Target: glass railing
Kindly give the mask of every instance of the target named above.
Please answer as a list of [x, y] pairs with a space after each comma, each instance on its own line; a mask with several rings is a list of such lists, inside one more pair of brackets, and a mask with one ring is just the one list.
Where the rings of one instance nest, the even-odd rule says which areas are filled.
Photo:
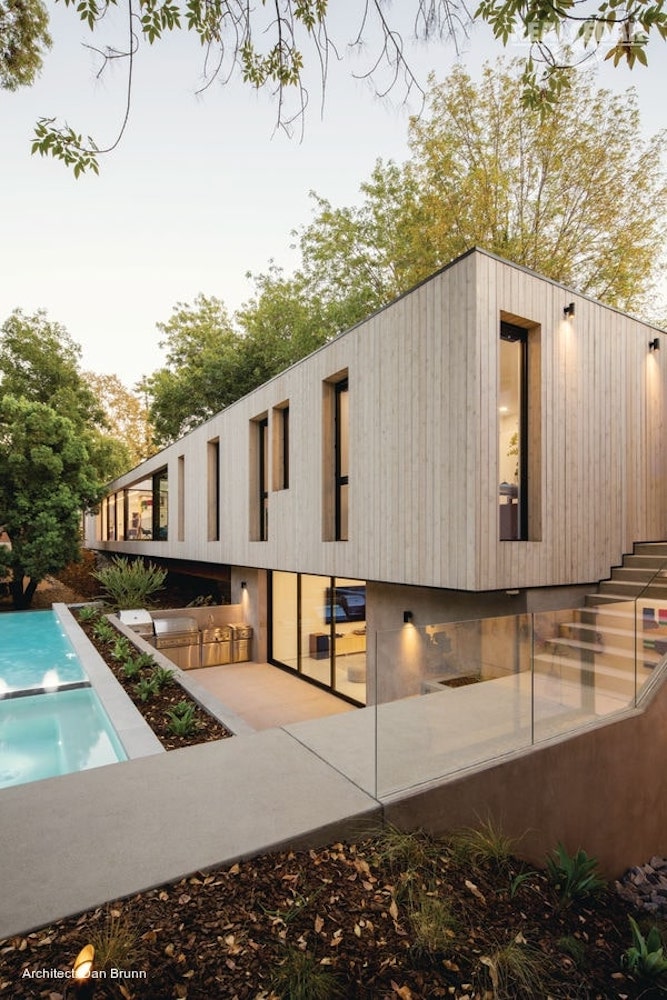
[[577, 731], [639, 704], [645, 692], [667, 669], [667, 564], [644, 581], [639, 595], [627, 600], [611, 600], [589, 607], [458, 622], [433, 623], [419, 628], [410, 622], [395, 630], [375, 633], [373, 708], [375, 740], [373, 795], [384, 799], [415, 787], [522, 750], [540, 742]]

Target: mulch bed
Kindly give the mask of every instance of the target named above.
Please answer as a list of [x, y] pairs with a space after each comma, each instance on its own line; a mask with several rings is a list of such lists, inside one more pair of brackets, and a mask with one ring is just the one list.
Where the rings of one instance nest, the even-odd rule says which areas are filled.
[[[190, 877], [0, 944], [0, 996], [62, 1000], [78, 995], [61, 981], [24, 978], [24, 970], [69, 968], [81, 948], [91, 941], [96, 947], [96, 969], [107, 969], [107, 978], [95, 981], [95, 997], [154, 1000], [397, 1000], [451, 997], [460, 1000], [500, 1000], [510, 996], [526, 1000], [616, 1000], [665, 996], [655, 988], [632, 981], [621, 969], [621, 956], [630, 943], [627, 906], [612, 891], [583, 905], [561, 906], [545, 875], [513, 859], [502, 866], [462, 859], [446, 845], [415, 836], [403, 859], [387, 852], [385, 840], [376, 836], [354, 844], [337, 843], [321, 850], [277, 853]], [[537, 978], [521, 985], [516, 978], [504, 983], [503, 955], [514, 953], [537, 958]], [[145, 978], [111, 978], [111, 967]], [[419, 860], [420, 845], [426, 845], [426, 854]], [[437, 921], [438, 906], [447, 916]]]
[[[79, 621], [79, 625], [103, 658], [114, 675], [138, 709], [164, 747], [170, 750], [228, 738], [233, 735], [229, 730], [194, 701], [176, 681], [164, 687], [147, 701], [141, 701], [136, 694], [135, 686], [140, 678], [150, 676], [150, 669], [144, 669], [139, 676], [132, 679], [126, 677], [120, 665], [110, 656], [110, 646], [96, 638], [91, 623]], [[194, 704], [194, 717], [196, 725], [196, 732], [189, 736], [176, 736], [170, 731], [168, 711], [175, 708], [181, 701]]]

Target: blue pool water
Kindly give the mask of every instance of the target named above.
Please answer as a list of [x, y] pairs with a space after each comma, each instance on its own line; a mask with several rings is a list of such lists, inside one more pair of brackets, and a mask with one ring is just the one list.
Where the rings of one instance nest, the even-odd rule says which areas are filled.
[[126, 759], [123, 748], [68, 639], [56, 614], [50, 611], [10, 613], [0, 615], [0, 788], [86, 769]]

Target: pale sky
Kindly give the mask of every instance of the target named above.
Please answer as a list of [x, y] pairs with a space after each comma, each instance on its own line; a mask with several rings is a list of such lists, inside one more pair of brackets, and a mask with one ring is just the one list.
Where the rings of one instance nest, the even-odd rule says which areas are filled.
[[[297, 260], [290, 250], [290, 231], [311, 220], [308, 192], [313, 189], [336, 205], [354, 204], [377, 158], [403, 160], [407, 154], [407, 114], [419, 110], [417, 101], [402, 109], [398, 90], [389, 101], [378, 101], [368, 83], [350, 78], [350, 67], [362, 71], [372, 60], [372, 44], [366, 57], [330, 67], [323, 118], [318, 90], [314, 86], [302, 141], [274, 133], [275, 108], [269, 96], [240, 85], [213, 85], [201, 98], [196, 96], [201, 53], [191, 37], [177, 38], [143, 51], [137, 65], [130, 125], [119, 149], [101, 161], [101, 174], [75, 178], [60, 162], [29, 155], [33, 124], [39, 116], [61, 116], [81, 132], [92, 132], [100, 146], [111, 140], [122, 116], [124, 72], [119, 66], [99, 82], [95, 78], [96, 61], [81, 43], [93, 40], [71, 9], [49, 3], [54, 44], [37, 85], [16, 93], [0, 92], [2, 131], [0, 166], [0, 324], [16, 306], [29, 313], [44, 307], [50, 319], [62, 323], [83, 350], [82, 367], [101, 373], [116, 373], [129, 387], [163, 363], [155, 322], [167, 320], [176, 302], [191, 302], [199, 292], [221, 298], [233, 312], [253, 290], [245, 272], [265, 270], [271, 258], [288, 269]], [[648, 69], [614, 70], [599, 61], [600, 84], [620, 91], [636, 86], [646, 135], [667, 128], [667, 46], [658, 42], [650, 47]], [[430, 69], [442, 79], [458, 58], [453, 44], [414, 45], [409, 58], [424, 81]], [[472, 75], [503, 50], [486, 29], [474, 29], [458, 57]], [[526, 52], [519, 42], [505, 50], [509, 58]], [[343, 0], [344, 17], [359, 7], [353, 0]]]

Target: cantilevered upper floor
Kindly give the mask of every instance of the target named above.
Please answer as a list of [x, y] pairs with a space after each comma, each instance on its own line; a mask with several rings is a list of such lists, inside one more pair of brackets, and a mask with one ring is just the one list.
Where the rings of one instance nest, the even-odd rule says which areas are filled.
[[89, 518], [86, 541], [91, 547], [172, 559], [238, 565], [470, 591], [583, 583], [603, 578], [636, 541], [667, 537], [667, 456], [665, 363], [659, 350], [659, 330], [481, 250], [475, 249], [109, 485], [109, 494], [96, 518]]

